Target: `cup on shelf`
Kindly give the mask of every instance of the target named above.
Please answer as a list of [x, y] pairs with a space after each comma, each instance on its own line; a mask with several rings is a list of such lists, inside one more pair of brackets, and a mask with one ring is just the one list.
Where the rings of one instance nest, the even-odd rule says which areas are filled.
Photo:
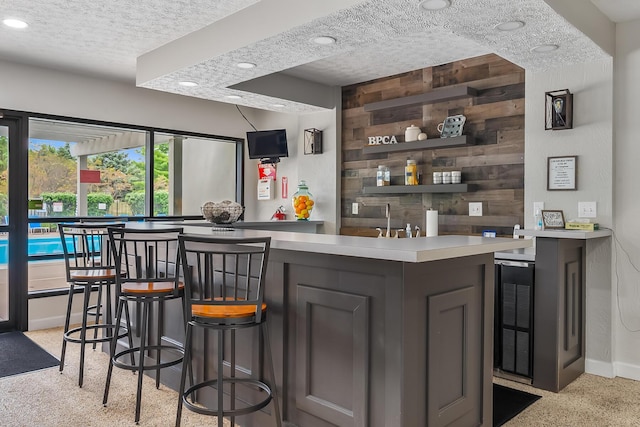
[[452, 173], [449, 171], [444, 171], [446, 172], [442, 172], [442, 183], [445, 184], [451, 184], [452, 180]]
[[433, 184], [442, 184], [443, 176], [442, 177], [442, 172], [433, 172]]
[[452, 171], [451, 174], [451, 183], [456, 184], [460, 184], [461, 182], [461, 171]]

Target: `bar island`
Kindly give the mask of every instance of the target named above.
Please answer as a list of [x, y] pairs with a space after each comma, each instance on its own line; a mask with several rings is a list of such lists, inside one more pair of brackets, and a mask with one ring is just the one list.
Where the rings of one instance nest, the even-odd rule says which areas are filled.
[[[269, 307], [268, 320], [278, 388], [285, 425], [305, 427], [350, 426], [374, 427], [457, 426], [492, 426], [492, 385], [494, 278], [494, 252], [529, 247], [531, 240], [458, 236], [446, 236], [406, 239], [390, 239], [251, 230], [214, 231], [204, 227], [185, 227], [185, 233], [237, 236], [270, 235], [272, 239], [267, 275], [266, 299]], [[257, 341], [257, 330], [237, 336], [237, 352], [238, 376], [262, 369], [262, 358], [252, 358], [250, 349]], [[196, 372], [215, 372], [215, 339], [201, 335], [195, 338]], [[164, 340], [183, 341], [182, 314], [178, 305], [167, 308]], [[244, 427], [273, 425], [269, 413], [263, 412], [237, 420]], [[175, 387], [177, 375], [164, 375], [170, 386]]]

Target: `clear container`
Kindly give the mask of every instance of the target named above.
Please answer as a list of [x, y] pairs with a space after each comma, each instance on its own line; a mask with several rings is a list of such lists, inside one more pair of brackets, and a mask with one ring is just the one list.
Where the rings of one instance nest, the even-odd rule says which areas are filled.
[[418, 185], [417, 166], [415, 160], [408, 159], [405, 168], [405, 185]]
[[309, 220], [310, 215], [315, 205], [315, 203], [312, 195], [309, 191], [305, 181], [301, 180], [298, 185], [297, 191], [293, 194], [292, 199], [292, 204], [294, 211], [295, 218], [298, 220]]
[[388, 167], [383, 165], [379, 165], [378, 168], [376, 175], [376, 182], [377, 186], [386, 186], [390, 185], [390, 171]]

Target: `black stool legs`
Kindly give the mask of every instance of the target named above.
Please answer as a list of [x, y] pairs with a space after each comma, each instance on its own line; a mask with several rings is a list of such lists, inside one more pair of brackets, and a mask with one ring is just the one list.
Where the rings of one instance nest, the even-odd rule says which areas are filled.
[[[230, 353], [230, 377], [225, 378], [223, 374], [224, 356], [223, 352], [224, 346], [224, 333], [227, 329], [217, 329], [218, 339], [217, 371], [216, 379], [208, 380], [195, 384], [192, 371], [191, 350], [194, 323], [188, 322], [186, 331], [184, 359], [179, 390], [179, 399], [176, 417], [176, 427], [180, 427], [183, 405], [196, 413], [217, 416], [218, 426], [222, 426], [224, 417], [229, 416], [232, 426], [235, 426], [235, 417], [258, 411], [265, 407], [271, 402], [273, 403], [273, 414], [275, 418], [275, 423], [278, 427], [282, 426], [273, 360], [266, 321], [261, 323], [260, 328], [261, 339], [264, 343], [266, 356], [268, 359], [267, 364], [271, 381], [271, 387], [259, 379], [247, 379], [235, 377], [236, 366], [235, 361], [235, 330], [231, 328]], [[265, 391], [269, 395], [262, 402], [240, 409], [235, 408], [235, 383], [251, 384]], [[217, 388], [217, 409], [210, 409], [195, 405], [195, 391], [208, 386], [213, 386]], [[230, 408], [224, 409], [224, 383], [230, 383]], [[185, 390], [187, 370], [191, 376], [192, 386]], [[187, 397], [191, 396], [192, 401]]]
[[[115, 332], [115, 328], [110, 322], [111, 317], [109, 313], [111, 312], [110, 295], [110, 287], [113, 284], [96, 284], [99, 286], [98, 299], [96, 306], [90, 306], [90, 298], [93, 284], [78, 285], [83, 287], [82, 321], [80, 327], [70, 329], [70, 325], [75, 287], [74, 283], [70, 284], [63, 336], [63, 340], [60, 360], [59, 371], [62, 372], [64, 367], [67, 343], [70, 342], [80, 344], [80, 360], [78, 385], [82, 388], [84, 373], [85, 345], [90, 342], [95, 350], [97, 343], [111, 341], [111, 335]], [[105, 312], [101, 312], [102, 285], [107, 287], [107, 300]], [[94, 316], [95, 322], [93, 325], [88, 325], [88, 315]], [[93, 338], [87, 338], [87, 331], [93, 329]], [[98, 329], [102, 329], [103, 333], [101, 337], [98, 336]], [[105, 323], [100, 323], [100, 317], [106, 318]], [[90, 311], [95, 308], [95, 312]], [[75, 336], [79, 334], [79, 338]]]

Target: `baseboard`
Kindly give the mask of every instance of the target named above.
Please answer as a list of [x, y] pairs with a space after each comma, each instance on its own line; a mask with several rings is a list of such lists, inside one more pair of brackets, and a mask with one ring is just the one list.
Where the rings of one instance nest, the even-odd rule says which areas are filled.
[[[57, 316], [53, 316], [41, 318], [35, 318], [29, 319], [28, 326], [30, 331], [38, 330], [47, 329], [64, 326], [65, 320], [65, 315], [59, 315]], [[72, 313], [70, 321], [71, 324], [80, 324], [82, 321], [82, 315], [79, 311], [78, 313]]]
[[640, 366], [626, 363], [619, 362], [615, 362], [615, 372], [616, 376], [617, 376], [634, 380], [640, 380]]
[[591, 359], [585, 359], [585, 372], [591, 374], [600, 376], [608, 378], [612, 378], [616, 376], [614, 364], [597, 360]]

